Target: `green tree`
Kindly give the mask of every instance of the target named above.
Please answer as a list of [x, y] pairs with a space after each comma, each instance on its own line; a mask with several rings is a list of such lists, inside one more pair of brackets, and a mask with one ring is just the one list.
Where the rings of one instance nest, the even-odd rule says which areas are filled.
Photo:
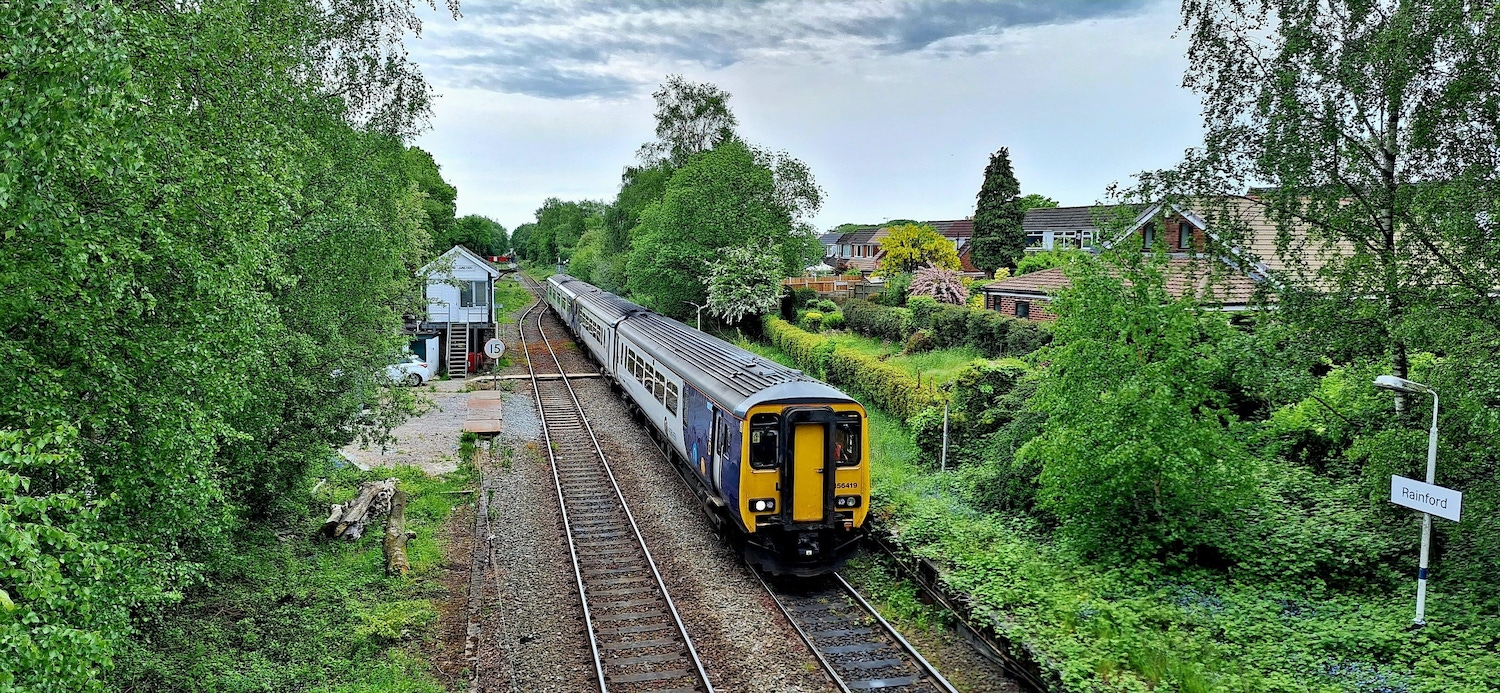
[[693, 155], [711, 150], [735, 137], [736, 118], [728, 106], [730, 94], [711, 84], [690, 82], [680, 75], [669, 75], [667, 80], [653, 95], [656, 105], [655, 115], [657, 140], [642, 146], [638, 156], [649, 168], [664, 162], [673, 168], [684, 166]]
[[1055, 208], [1059, 207], [1059, 202], [1051, 198], [1035, 193], [1022, 196], [1019, 200], [1019, 203], [1023, 213], [1032, 209], [1045, 208]]
[[1252, 461], [1232, 431], [1236, 419], [1225, 407], [1225, 397], [1212, 386], [1224, 366], [1215, 344], [1229, 332], [1224, 318], [1201, 310], [1192, 299], [1175, 299], [1165, 290], [1165, 261], [1136, 256], [1117, 268], [1093, 259], [1069, 265], [1072, 287], [1059, 293], [1053, 305], [1058, 314], [1053, 343], [1034, 358], [1045, 365], [1030, 407], [1048, 417], [1041, 433], [1018, 451], [1018, 463], [1041, 468], [1039, 505], [1056, 515], [1066, 536], [1090, 553], [1117, 553], [1179, 562], [1190, 559], [1194, 550], [1227, 546], [1233, 512], [1250, 500]]
[[1002, 267], [1014, 267], [1025, 253], [1025, 233], [1022, 227], [1025, 211], [1020, 196], [1020, 185], [1014, 173], [1007, 148], [1001, 148], [991, 156], [985, 171], [983, 184], [977, 198], [971, 256], [974, 266], [991, 273]]
[[[1279, 280], [1290, 286], [1281, 304], [1286, 317], [1303, 325], [1311, 343], [1332, 351], [1387, 354], [1397, 375], [1407, 374], [1414, 335], [1422, 330], [1434, 306], [1470, 315], [1492, 326], [1500, 325], [1500, 307], [1493, 290], [1500, 282], [1500, 249], [1490, 228], [1500, 196], [1500, 130], [1491, 114], [1500, 109], [1500, 70], [1492, 48], [1500, 38], [1500, 26], [1492, 5], [1458, 0], [1384, 0], [1309, 4], [1284, 0], [1209, 0], [1184, 4], [1183, 27], [1191, 38], [1186, 83], [1204, 98], [1205, 145], [1176, 171], [1145, 179], [1154, 198], [1187, 194], [1207, 201], [1198, 205], [1220, 235], [1232, 239], [1248, 205], [1273, 220], [1282, 234], [1281, 252], [1294, 268]], [[1244, 195], [1249, 184], [1266, 186]]]
[[[435, 239], [449, 237], [453, 232], [456, 221], [456, 189], [442, 178], [440, 168], [430, 153], [415, 146], [406, 148], [404, 159], [408, 177], [415, 182], [423, 195], [422, 206], [425, 213], [428, 236]], [[452, 244], [440, 250], [445, 252]]]
[[781, 282], [786, 276], [780, 257], [756, 248], [742, 247], [723, 250], [719, 259], [711, 263], [708, 275], [704, 279], [707, 289], [707, 307], [712, 315], [728, 323], [737, 323], [746, 317], [766, 314], [777, 306], [781, 292]]
[[233, 551], [238, 529], [264, 518], [302, 477], [307, 461], [395, 420], [411, 395], [380, 390], [380, 371], [401, 346], [400, 317], [420, 290], [412, 276], [430, 242], [423, 196], [405, 143], [427, 112], [428, 88], [400, 44], [417, 19], [406, 6], [371, 0], [328, 6], [299, 2], [248, 5], [215, 0], [188, 5], [82, 4], [42, 1], [0, 5], [0, 152], [0, 359], [10, 366], [0, 372], [0, 635], [0, 686], [32, 691], [90, 691], [102, 687], [113, 645], [125, 633], [132, 610], [144, 618], [199, 579], [206, 554]]
[[434, 254], [445, 252], [455, 245], [461, 245], [482, 256], [500, 255], [505, 253], [509, 246], [509, 240], [504, 226], [493, 220], [480, 215], [468, 215], [458, 219], [446, 233], [436, 237], [432, 247]]
[[[685, 317], [692, 309], [688, 302], [704, 304], [707, 290], [700, 278], [726, 248], [753, 247], [780, 258], [783, 275], [802, 270], [813, 231], [798, 215], [817, 208], [822, 199], [805, 168], [787, 165], [776, 166], [775, 157], [755, 151], [734, 139], [699, 155], [673, 174], [660, 200], [647, 206], [632, 237], [629, 265], [628, 289], [635, 298], [666, 314]], [[777, 181], [778, 172], [805, 174], [806, 180], [794, 182]]]
[[1071, 249], [1058, 249], [1028, 253], [1017, 263], [1014, 274], [1018, 276], [1042, 270], [1058, 267], [1064, 267], [1076, 260], [1088, 255], [1086, 251]]
[[931, 266], [955, 270], [961, 267], [954, 243], [940, 234], [930, 226], [924, 225], [906, 224], [888, 228], [888, 236], [881, 240], [880, 246], [883, 253], [878, 270], [881, 275], [886, 276], [911, 273], [924, 266]]

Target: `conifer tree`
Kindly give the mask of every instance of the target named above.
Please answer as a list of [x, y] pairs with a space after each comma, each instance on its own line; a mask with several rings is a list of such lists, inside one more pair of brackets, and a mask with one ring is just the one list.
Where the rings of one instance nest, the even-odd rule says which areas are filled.
[[991, 274], [1000, 267], [1014, 267], [1024, 253], [1025, 235], [1022, 225], [1025, 212], [1020, 199], [1020, 185], [1014, 173], [1007, 148], [1002, 148], [991, 156], [985, 171], [982, 187], [977, 197], [971, 258], [975, 266]]

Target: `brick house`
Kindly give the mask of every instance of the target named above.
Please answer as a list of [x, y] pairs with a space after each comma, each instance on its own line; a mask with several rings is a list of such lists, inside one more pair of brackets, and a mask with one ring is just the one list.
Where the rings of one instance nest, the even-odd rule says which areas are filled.
[[[1257, 293], [1272, 301], [1275, 274], [1289, 270], [1278, 250], [1276, 225], [1266, 217], [1263, 206], [1251, 197], [1216, 200], [1238, 227], [1233, 243], [1213, 231], [1203, 216], [1181, 205], [1154, 204], [1137, 214], [1124, 233], [1103, 241], [1096, 221], [1122, 212], [1120, 207], [1034, 209], [1027, 212], [1028, 252], [1074, 247], [1098, 253], [1100, 249], [1128, 244], [1146, 252], [1163, 247], [1168, 255], [1166, 290], [1173, 296], [1195, 295], [1216, 310], [1239, 311], [1252, 309]], [[1070, 285], [1061, 267], [990, 282], [982, 287], [986, 307], [1017, 317], [1045, 322], [1057, 318], [1046, 307], [1055, 292]], [[1341, 254], [1345, 249], [1317, 247], [1295, 229], [1288, 243], [1309, 267], [1316, 269], [1332, 254]]]

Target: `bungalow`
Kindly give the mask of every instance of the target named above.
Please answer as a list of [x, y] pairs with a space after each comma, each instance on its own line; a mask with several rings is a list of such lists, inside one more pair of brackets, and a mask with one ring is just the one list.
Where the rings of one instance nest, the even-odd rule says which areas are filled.
[[[866, 276], [878, 269], [883, 252], [879, 244], [889, 235], [889, 227], [864, 227], [830, 238], [834, 234], [827, 234], [823, 237], [828, 256], [824, 261], [828, 264], [842, 271], [857, 270]], [[981, 277], [985, 274], [973, 265], [970, 256], [973, 227], [972, 219], [920, 222], [932, 227], [941, 235], [953, 243], [960, 260], [962, 272], [971, 276]]]
[[[1166, 290], [1174, 296], [1194, 295], [1220, 311], [1249, 310], [1258, 289], [1269, 288], [1277, 273], [1289, 271], [1279, 251], [1276, 225], [1266, 217], [1264, 207], [1251, 196], [1214, 200], [1240, 229], [1232, 241], [1211, 229], [1204, 216], [1180, 204], [1156, 204], [1141, 210], [1123, 233], [1102, 242], [1097, 222], [1120, 212], [1120, 207], [1030, 209], [1023, 227], [1028, 230], [1028, 252], [1075, 247], [1097, 253], [1101, 249], [1129, 243], [1145, 252], [1164, 247], [1168, 255]], [[1053, 294], [1070, 284], [1062, 269], [1056, 268], [993, 281], [981, 288], [987, 308], [1030, 320], [1051, 320], [1057, 317], [1046, 308]], [[1316, 269], [1332, 254], [1344, 252], [1339, 248], [1314, 247], [1302, 234], [1293, 233], [1288, 245], [1298, 251], [1302, 261]]]
[[440, 340], [439, 350], [445, 357], [446, 372], [451, 377], [465, 377], [482, 358], [482, 345], [495, 335], [497, 327], [494, 312], [494, 283], [501, 273], [483, 258], [462, 246], [455, 246], [419, 270], [418, 275], [426, 278], [426, 314], [416, 329], [418, 335], [437, 335]]

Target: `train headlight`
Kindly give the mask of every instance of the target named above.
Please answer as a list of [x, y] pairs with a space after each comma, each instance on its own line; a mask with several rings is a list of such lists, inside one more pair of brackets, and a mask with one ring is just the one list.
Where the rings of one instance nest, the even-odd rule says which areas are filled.
[[776, 503], [774, 499], [756, 499], [749, 501], [750, 510], [754, 512], [771, 512], [775, 511]]
[[861, 503], [861, 497], [857, 495], [849, 496], [837, 496], [835, 499], [835, 506], [839, 508], [858, 508]]

